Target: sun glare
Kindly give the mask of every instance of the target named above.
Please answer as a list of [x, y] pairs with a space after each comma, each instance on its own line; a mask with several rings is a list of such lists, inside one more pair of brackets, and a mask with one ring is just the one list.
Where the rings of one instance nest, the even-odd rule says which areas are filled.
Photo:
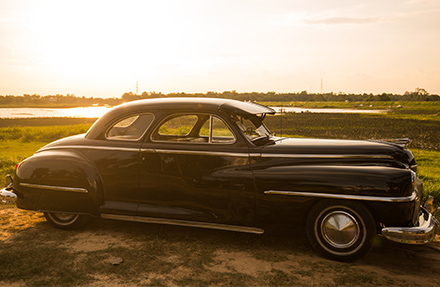
[[79, 117], [96, 118], [100, 117], [109, 110], [108, 109], [107, 107], [78, 107], [80, 108], [63, 109], [64, 115], [68, 117]]
[[[43, 1], [37, 5], [32, 23], [34, 34], [39, 50], [39, 58], [41, 62], [48, 65], [54, 69], [61, 69], [73, 75], [104, 77], [114, 76], [125, 77], [131, 77], [141, 73], [144, 74], [156, 66], [170, 65], [176, 61], [175, 45], [183, 43], [182, 29], [186, 29], [184, 19], [176, 6], [168, 7], [166, 1], [125, 1], [116, 3], [104, 1]], [[188, 46], [182, 45], [182, 51]]]

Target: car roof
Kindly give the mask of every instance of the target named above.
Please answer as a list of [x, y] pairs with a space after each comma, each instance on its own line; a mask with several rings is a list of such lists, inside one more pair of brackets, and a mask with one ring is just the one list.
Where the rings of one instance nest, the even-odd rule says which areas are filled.
[[272, 114], [276, 112], [272, 109], [262, 105], [251, 102], [245, 102], [236, 100], [220, 98], [209, 98], [187, 97], [175, 97], [171, 98], [160, 98], [146, 99], [129, 102], [116, 107], [127, 108], [131, 107], [138, 108], [146, 108], [159, 107], [163, 109], [212, 109], [216, 110], [219, 108], [226, 108], [226, 109], [239, 111], [250, 114]]
[[122, 104], [113, 108], [99, 119], [95, 123], [89, 131], [87, 135], [88, 138], [94, 138], [105, 129], [109, 122], [115, 118], [126, 114], [145, 111], [145, 112], [157, 110], [195, 111], [199, 110], [203, 111], [212, 112], [221, 110], [230, 115], [243, 115], [250, 114], [254, 115], [261, 114], [274, 114], [276, 111], [271, 108], [252, 102], [245, 102], [236, 100], [220, 98], [175, 97], [174, 97], [172, 98], [158, 98], [138, 100]]

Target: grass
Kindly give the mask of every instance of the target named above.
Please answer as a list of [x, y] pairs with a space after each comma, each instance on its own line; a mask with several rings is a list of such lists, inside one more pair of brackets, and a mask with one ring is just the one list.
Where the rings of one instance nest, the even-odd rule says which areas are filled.
[[418, 167], [418, 175], [423, 183], [425, 192], [425, 196], [430, 195], [434, 197], [434, 203], [438, 206], [440, 203], [440, 152], [429, 151], [423, 150], [412, 150], [413, 153], [417, 161]]
[[66, 125], [47, 126], [25, 127], [18, 127], [0, 128], [0, 141], [17, 140], [24, 143], [33, 142], [41, 142], [46, 143], [65, 137], [72, 135], [84, 133], [90, 128], [90, 124], [76, 124], [78, 125], [64, 126]]
[[282, 117], [278, 115], [266, 117], [265, 122], [269, 129], [278, 135], [319, 138], [342, 139], [359, 139], [363, 140], [376, 139], [408, 138], [412, 140], [408, 146], [411, 149], [418, 149], [440, 151], [440, 122], [432, 120], [419, 120], [414, 118], [408, 119], [397, 118], [388, 115], [368, 114], [334, 114], [328, 113], [324, 114], [312, 113], [286, 113]]

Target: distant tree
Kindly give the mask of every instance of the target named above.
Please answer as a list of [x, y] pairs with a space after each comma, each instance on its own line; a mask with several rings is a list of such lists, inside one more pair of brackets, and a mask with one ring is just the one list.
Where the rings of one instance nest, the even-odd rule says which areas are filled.
[[378, 100], [381, 101], [389, 101], [391, 100], [389, 96], [385, 93], [384, 93], [380, 95], [378, 95]]
[[321, 94], [316, 94], [313, 96], [313, 100], [315, 101], [322, 102], [320, 101], [325, 101], [325, 99], [323, 95]]
[[140, 95], [136, 95], [132, 93], [134, 92], [127, 92], [129, 93], [124, 93], [122, 96], [122, 100], [127, 102], [141, 99], [141, 96]]
[[417, 87], [419, 88], [416, 88], [415, 93], [418, 95], [424, 96], [428, 96], [429, 94], [425, 89], [421, 88]]

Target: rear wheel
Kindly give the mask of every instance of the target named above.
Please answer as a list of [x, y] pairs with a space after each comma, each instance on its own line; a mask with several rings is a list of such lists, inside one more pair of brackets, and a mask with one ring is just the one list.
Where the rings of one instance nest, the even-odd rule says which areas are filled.
[[330, 259], [341, 261], [351, 261], [359, 258], [363, 256], [371, 249], [374, 238], [376, 235], [376, 226], [373, 218], [371, 214], [362, 204], [355, 202], [322, 201], [315, 205], [310, 212], [308, 216], [306, 225], [308, 238], [311, 245], [317, 252]]
[[86, 215], [75, 214], [65, 213], [57, 213], [45, 212], [44, 215], [47, 221], [53, 226], [58, 229], [71, 230], [78, 229], [82, 227], [89, 222], [91, 217]]

